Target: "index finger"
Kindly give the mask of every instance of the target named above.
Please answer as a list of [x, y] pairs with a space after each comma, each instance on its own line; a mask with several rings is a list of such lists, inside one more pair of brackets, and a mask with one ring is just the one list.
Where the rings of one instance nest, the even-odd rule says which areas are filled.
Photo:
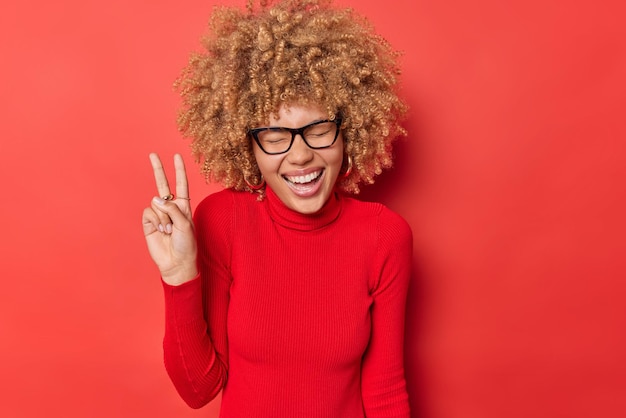
[[170, 190], [167, 178], [160, 159], [157, 153], [151, 153], [149, 156], [153, 170], [157, 188], [159, 196], [166, 196], [170, 194]]
[[183, 158], [180, 154], [174, 154], [174, 162], [176, 177], [176, 196], [187, 200], [190, 198], [189, 193], [187, 176]]

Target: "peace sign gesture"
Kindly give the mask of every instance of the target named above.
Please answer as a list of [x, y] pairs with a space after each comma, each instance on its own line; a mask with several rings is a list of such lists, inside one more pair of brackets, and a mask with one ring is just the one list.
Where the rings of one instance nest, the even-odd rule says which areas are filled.
[[150, 255], [160, 271], [163, 280], [170, 285], [179, 285], [191, 280], [197, 275], [197, 268], [196, 264], [197, 248], [194, 232], [192, 214], [190, 205], [187, 178], [184, 163], [179, 153], [174, 156], [174, 160], [176, 179], [176, 195], [171, 194], [168, 181], [159, 156], [153, 153], [150, 157], [159, 196], [153, 198], [150, 206], [144, 209], [142, 219], [143, 229]]

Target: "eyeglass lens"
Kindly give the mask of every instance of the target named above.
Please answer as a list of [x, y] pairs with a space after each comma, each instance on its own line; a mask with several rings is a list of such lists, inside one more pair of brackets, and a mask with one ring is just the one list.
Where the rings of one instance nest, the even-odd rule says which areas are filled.
[[[295, 130], [289, 130], [285, 128], [270, 128], [257, 133], [258, 142], [265, 151], [269, 153], [279, 153], [286, 152], [289, 148], [296, 134]], [[332, 121], [324, 121], [324, 122], [313, 124], [303, 129], [302, 134], [307, 145], [312, 148], [323, 148], [332, 145], [336, 137], [338, 127], [336, 122]]]

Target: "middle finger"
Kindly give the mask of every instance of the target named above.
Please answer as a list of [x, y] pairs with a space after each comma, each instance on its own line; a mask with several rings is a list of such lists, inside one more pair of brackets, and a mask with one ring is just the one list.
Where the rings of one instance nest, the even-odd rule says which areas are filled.
[[170, 194], [170, 190], [168, 181], [165, 172], [158, 154], [154, 153], [150, 153], [150, 159], [153, 170], [157, 188], [159, 196], [163, 197]]

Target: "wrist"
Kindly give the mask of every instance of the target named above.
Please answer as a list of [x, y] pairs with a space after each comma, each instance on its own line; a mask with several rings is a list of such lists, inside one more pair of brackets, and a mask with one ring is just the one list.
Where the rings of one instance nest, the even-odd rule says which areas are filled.
[[165, 272], [161, 271], [161, 276], [164, 282], [172, 286], [178, 286], [188, 282], [194, 279], [198, 276], [198, 271], [196, 265], [192, 266], [189, 266], [178, 268], [174, 270]]

